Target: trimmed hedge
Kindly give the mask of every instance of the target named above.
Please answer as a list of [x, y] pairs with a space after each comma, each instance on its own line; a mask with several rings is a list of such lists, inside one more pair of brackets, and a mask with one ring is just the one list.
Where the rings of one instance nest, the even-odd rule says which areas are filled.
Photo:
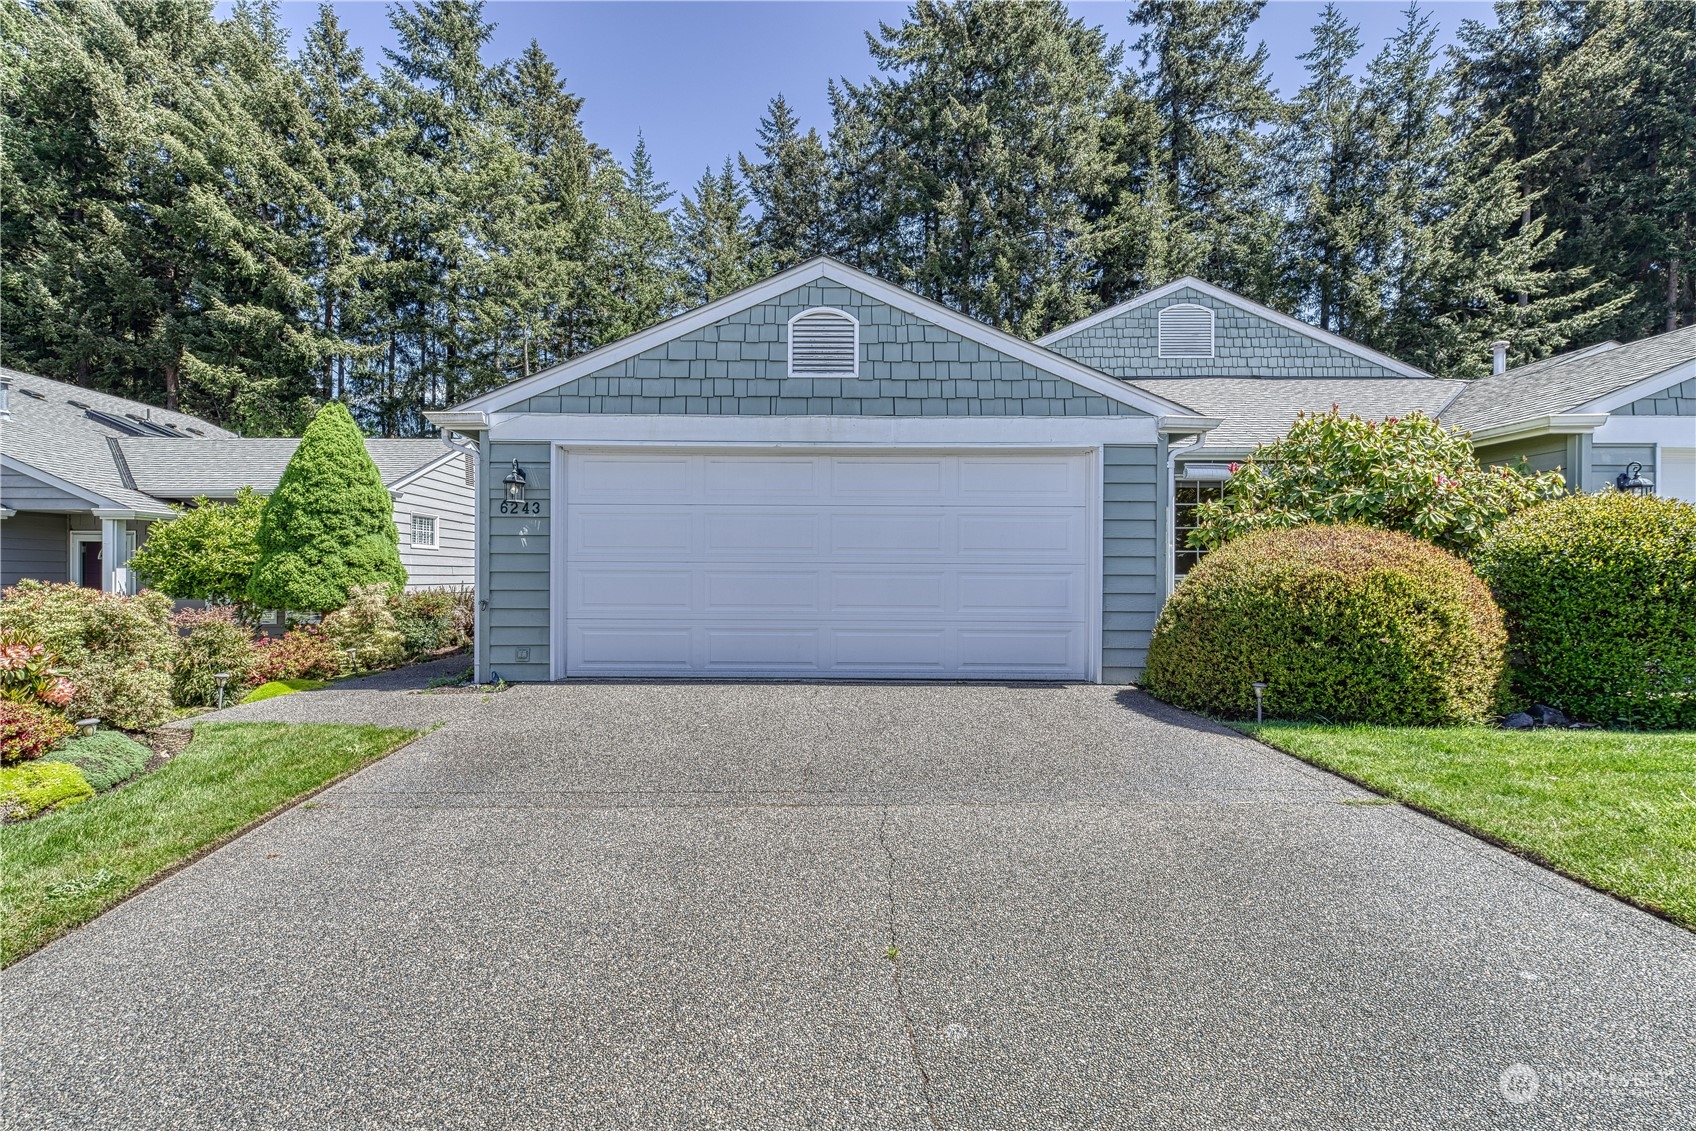
[[1512, 518], [1498, 526], [1476, 557], [1479, 572], [1492, 588], [1506, 615], [1511, 645], [1511, 676], [1516, 692], [1590, 722], [1645, 728], [1696, 728], [1696, 507], [1676, 500], [1609, 492], [1556, 499]]
[[95, 791], [76, 766], [61, 762], [38, 761], [0, 769], [0, 819], [17, 820], [33, 817], [43, 812], [81, 803], [94, 796]]
[[1251, 682], [1265, 680], [1267, 717], [1392, 725], [1444, 725], [1482, 722], [1493, 714], [1503, 684], [1505, 635], [1502, 616], [1485, 585], [1462, 560], [1436, 546], [1404, 534], [1358, 526], [1308, 526], [1251, 533], [1210, 552], [1185, 579], [1163, 609], [1151, 641], [1143, 686], [1177, 706], [1222, 717], [1253, 718], [1255, 703]]
[[105, 791], [140, 774], [153, 755], [149, 748], [124, 734], [114, 731], [98, 731], [87, 736], [71, 739], [61, 749], [46, 757], [42, 761], [67, 763], [77, 767], [95, 791]]

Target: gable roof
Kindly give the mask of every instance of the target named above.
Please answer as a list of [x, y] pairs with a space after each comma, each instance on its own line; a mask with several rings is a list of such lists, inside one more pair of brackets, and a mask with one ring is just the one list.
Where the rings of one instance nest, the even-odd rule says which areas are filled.
[[[1696, 373], [1696, 325], [1625, 344], [1605, 343], [1523, 365], [1471, 382], [1444, 415], [1445, 423], [1475, 431], [1540, 417], [1587, 410], [1609, 411], [1619, 405], [1596, 403], [1618, 399], [1617, 394], [1624, 394], [1627, 401], [1654, 392], [1662, 382], [1669, 384]], [[1688, 366], [1692, 374], [1681, 373]]]
[[1036, 341], [1046, 347], [1144, 306], [1159, 301], [1187, 288], [1195, 290], [1220, 303], [1231, 306], [1408, 379], [1433, 379], [1430, 373], [1353, 341], [1300, 320], [1193, 276], [1185, 276], [1054, 331]]
[[561, 386], [816, 280], [827, 279], [1101, 395], [1155, 416], [1194, 417], [1189, 407], [1160, 394], [1138, 389], [1074, 360], [960, 314], [944, 306], [828, 257], [817, 257], [767, 279], [627, 337], [464, 402], [443, 413], [430, 413], [426, 416], [447, 428], [458, 428], [477, 415], [498, 412], [543, 391]]
[[[234, 497], [240, 488], [247, 485], [264, 495], [274, 490], [300, 441], [295, 438], [267, 438], [211, 440], [133, 438], [117, 441], [137, 488], [156, 497], [182, 500], [202, 496], [224, 498]], [[368, 439], [364, 442], [386, 486], [390, 486], [457, 456], [435, 439]]]
[[9, 369], [2, 370], [13, 386], [9, 401], [10, 417], [4, 424], [4, 456], [27, 474], [31, 470], [71, 488], [74, 494], [89, 496], [91, 505], [156, 514], [170, 513], [158, 501], [137, 488], [122, 465], [115, 444], [120, 438], [145, 433], [182, 437], [181, 443], [202, 443], [206, 439], [234, 437], [231, 432], [190, 415], [149, 406], [133, 400]]
[[1432, 379], [1162, 378], [1147, 382], [1163, 389], [1174, 387], [1174, 394], [1209, 416], [1222, 418], [1224, 423], [1208, 434], [1197, 455], [1245, 454], [1258, 445], [1285, 436], [1299, 412], [1326, 412], [1334, 404], [1343, 412], [1372, 420], [1418, 412], [1435, 417], [1469, 384], [1465, 381]]

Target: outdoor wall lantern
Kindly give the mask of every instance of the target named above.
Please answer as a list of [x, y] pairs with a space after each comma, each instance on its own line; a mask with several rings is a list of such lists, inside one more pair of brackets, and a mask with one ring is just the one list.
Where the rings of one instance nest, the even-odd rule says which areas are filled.
[[1653, 490], [1653, 481], [1642, 479], [1641, 474], [1643, 467], [1641, 463], [1633, 461], [1627, 465], [1626, 469], [1616, 477], [1616, 489], [1637, 496], [1648, 496]]
[[525, 498], [526, 486], [526, 476], [515, 458], [512, 462], [512, 470], [504, 479], [507, 500], [514, 502], [523, 502]]

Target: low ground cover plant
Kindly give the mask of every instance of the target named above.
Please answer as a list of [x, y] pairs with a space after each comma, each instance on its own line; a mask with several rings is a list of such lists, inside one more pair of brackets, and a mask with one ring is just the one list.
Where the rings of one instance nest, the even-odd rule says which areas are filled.
[[94, 796], [95, 790], [77, 766], [62, 762], [46, 761], [30, 761], [22, 764], [0, 767], [0, 821], [15, 821], [33, 817], [43, 813], [81, 803]]
[[98, 731], [92, 734], [70, 739], [58, 749], [45, 756], [45, 761], [62, 762], [76, 766], [95, 791], [103, 792], [141, 774], [152, 757], [152, 751], [141, 743], [117, 731]]
[[1552, 705], [1575, 717], [1595, 723], [1648, 728], [1696, 728], [1696, 506], [1673, 499], [1635, 496], [1613, 491], [1553, 500], [1502, 523], [1482, 546], [1475, 563], [1505, 612], [1511, 643], [1511, 677], [1519, 696]]
[[1395, 729], [1270, 723], [1242, 728], [1276, 747], [1393, 798], [1450, 821], [1586, 883], [1696, 929], [1696, 732], [1645, 733], [1551, 730], [1511, 732], [1480, 727]]
[[1479, 723], [1493, 714], [1503, 685], [1505, 637], [1501, 611], [1467, 563], [1433, 544], [1404, 534], [1358, 526], [1306, 526], [1253, 532], [1226, 543], [1202, 559], [1165, 605], [1151, 640], [1143, 685], [1155, 695], [1182, 707], [1228, 718], [1254, 717], [1253, 681], [1265, 682], [1268, 717], [1408, 725]]
[[250, 690], [243, 699], [243, 703], [255, 703], [301, 691], [319, 690], [331, 685], [328, 681], [305, 679], [271, 680]]

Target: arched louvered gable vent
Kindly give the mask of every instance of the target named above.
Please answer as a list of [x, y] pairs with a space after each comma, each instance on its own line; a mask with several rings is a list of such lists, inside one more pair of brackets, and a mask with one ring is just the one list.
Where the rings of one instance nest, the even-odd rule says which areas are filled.
[[1210, 359], [1215, 356], [1214, 325], [1214, 313], [1209, 307], [1193, 304], [1175, 304], [1164, 307], [1159, 314], [1159, 357], [1164, 358], [1189, 358]]
[[789, 322], [789, 374], [796, 376], [858, 376], [858, 321], [844, 312], [830, 308], [814, 308], [798, 314]]

